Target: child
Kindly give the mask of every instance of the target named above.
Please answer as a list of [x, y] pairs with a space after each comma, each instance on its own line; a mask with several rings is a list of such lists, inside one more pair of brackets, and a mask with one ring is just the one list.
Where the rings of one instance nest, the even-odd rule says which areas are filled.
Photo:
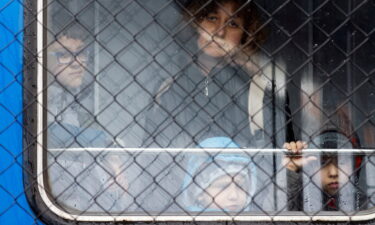
[[[314, 183], [321, 188], [322, 195], [322, 199], [321, 205], [314, 208], [328, 211], [343, 210], [352, 208], [357, 210], [363, 207], [363, 194], [358, 187], [359, 170], [361, 169], [362, 156], [344, 155], [336, 152], [322, 153], [320, 158], [321, 164], [320, 168], [316, 169], [318, 165], [314, 165], [318, 160], [318, 156], [302, 156], [303, 149], [307, 147], [306, 143], [299, 141], [296, 142], [286, 143], [284, 147], [289, 150], [290, 154], [286, 154], [283, 160], [284, 167], [287, 168], [288, 184], [288, 204], [289, 210], [296, 211], [302, 210], [307, 211], [312, 210], [303, 207], [303, 201], [309, 205], [313, 204], [312, 202], [319, 198], [308, 193], [306, 186], [302, 185], [302, 178], [305, 172], [302, 168], [311, 167], [315, 166], [313, 174], [309, 175], [310, 183]], [[355, 149], [359, 147], [357, 139], [353, 137], [349, 137], [337, 130], [326, 130], [312, 140], [313, 144], [322, 149]], [[347, 194], [354, 192], [354, 202], [350, 203], [343, 201], [344, 198], [349, 198], [343, 194], [345, 188]], [[321, 180], [314, 181], [317, 177]], [[355, 204], [352, 206], [345, 205], [347, 204]], [[301, 196], [303, 191], [305, 196]]]
[[94, 121], [93, 108], [93, 78], [90, 72], [91, 63], [90, 50], [88, 35], [81, 27], [75, 25], [62, 30], [56, 37], [52, 37], [51, 43], [47, 49], [48, 54], [47, 63], [48, 76], [47, 91], [47, 117], [49, 126], [48, 129], [48, 148], [85, 147], [92, 146], [99, 147], [105, 147], [110, 146], [112, 142], [101, 127], [97, 128], [98, 127]]
[[[216, 152], [209, 155], [206, 153], [194, 156], [190, 159], [187, 170], [189, 174], [185, 177], [182, 188], [182, 203], [188, 212], [240, 212], [250, 210], [252, 201], [256, 187], [256, 169], [250, 156], [244, 154], [224, 153], [218, 153]], [[200, 143], [200, 147], [209, 148], [220, 146], [227, 148], [239, 148], [230, 139], [222, 137], [216, 137], [204, 141]]]
[[82, 101], [87, 98], [88, 93], [87, 86], [87, 81], [90, 76], [87, 73], [89, 66], [89, 48], [87, 45], [84, 32], [76, 26], [73, 26], [61, 32], [48, 48], [48, 101], [48, 108], [53, 117], [48, 119], [51, 120], [78, 127], [83, 126], [88, 123], [89, 112], [89, 107]]
[[[234, 212], [249, 211], [251, 200], [255, 190], [255, 168], [250, 159], [240, 155], [235, 155], [221, 154], [213, 157], [207, 157], [199, 163], [195, 163], [191, 166], [189, 171], [191, 174], [185, 178], [183, 187], [184, 205], [188, 211], [196, 212], [211, 211], [224, 212], [222, 211]], [[195, 159], [191, 161], [198, 161]]]

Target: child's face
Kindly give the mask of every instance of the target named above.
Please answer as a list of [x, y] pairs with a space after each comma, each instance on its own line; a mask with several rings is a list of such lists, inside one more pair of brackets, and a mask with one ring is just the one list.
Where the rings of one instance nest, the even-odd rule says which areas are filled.
[[249, 197], [245, 190], [249, 190], [250, 183], [248, 178], [246, 178], [242, 175], [238, 175], [234, 177], [229, 175], [225, 175], [216, 179], [212, 183], [199, 198], [199, 200], [205, 206], [209, 205], [208, 208], [221, 210], [234, 211], [239, 211], [245, 208]]
[[87, 51], [83, 50], [84, 46], [83, 40], [69, 38], [63, 35], [59, 40], [52, 44], [49, 48], [50, 57], [48, 58], [49, 66], [49, 70], [55, 75], [57, 80], [63, 85], [67, 87], [75, 88], [79, 87], [82, 83], [86, 64], [87, 63], [88, 55]]
[[339, 163], [338, 165], [336, 158], [325, 158], [327, 159], [323, 159], [323, 165], [321, 169], [320, 168], [320, 172], [322, 183], [322, 189], [327, 193], [330, 195], [335, 195], [339, 189], [341, 187], [346, 184], [349, 180], [349, 176], [351, 172], [350, 169], [350, 164], [347, 162]]
[[208, 55], [215, 57], [221, 57], [226, 55], [230, 51], [241, 44], [241, 40], [244, 34], [243, 28], [244, 24], [244, 19], [237, 16], [233, 15], [237, 9], [237, 5], [233, 2], [228, 2], [218, 6], [216, 10], [210, 13], [200, 22], [198, 30], [199, 30], [198, 46]]

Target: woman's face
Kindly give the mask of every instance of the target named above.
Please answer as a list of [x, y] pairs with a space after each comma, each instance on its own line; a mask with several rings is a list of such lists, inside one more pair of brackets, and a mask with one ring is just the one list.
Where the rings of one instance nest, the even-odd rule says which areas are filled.
[[59, 40], [54, 42], [49, 48], [49, 52], [51, 56], [48, 59], [49, 65], [49, 69], [61, 84], [68, 88], [75, 88], [79, 87], [82, 83], [85, 70], [84, 66], [87, 66], [88, 52], [82, 48], [84, 48], [84, 44], [82, 40], [69, 38], [63, 35]]
[[199, 48], [203, 50], [207, 55], [214, 57], [221, 57], [226, 55], [230, 51], [234, 48], [240, 46], [242, 38], [244, 34], [243, 28], [244, 24], [244, 19], [234, 15], [238, 7], [234, 2], [228, 2], [218, 6], [216, 10], [210, 13], [199, 23], [199, 27], [198, 29], [199, 33], [198, 44]]

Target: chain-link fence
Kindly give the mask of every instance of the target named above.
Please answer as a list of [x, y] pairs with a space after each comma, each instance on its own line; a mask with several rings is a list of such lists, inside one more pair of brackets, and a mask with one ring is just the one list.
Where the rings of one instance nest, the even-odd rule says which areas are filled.
[[375, 83], [374, 1], [366, 0], [291, 1], [259, 0], [110, 0], [60, 0], [28, 1], [24, 0], [24, 60], [23, 80], [14, 80], [23, 86], [24, 177], [26, 194], [37, 216], [51, 223], [82, 223], [125, 221], [308, 221], [336, 221], [369, 220], [373, 218], [375, 182], [373, 149], [375, 145]]

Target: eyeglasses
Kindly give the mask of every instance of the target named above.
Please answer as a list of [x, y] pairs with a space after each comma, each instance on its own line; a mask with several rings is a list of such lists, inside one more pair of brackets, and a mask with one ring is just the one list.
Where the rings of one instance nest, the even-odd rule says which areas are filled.
[[89, 61], [89, 50], [87, 49], [83, 49], [85, 50], [75, 51], [76, 52], [66, 50], [54, 51], [49, 52], [49, 54], [53, 55], [56, 59], [59, 64], [64, 65], [70, 64], [75, 60], [77, 60], [82, 63], [85, 63]]

